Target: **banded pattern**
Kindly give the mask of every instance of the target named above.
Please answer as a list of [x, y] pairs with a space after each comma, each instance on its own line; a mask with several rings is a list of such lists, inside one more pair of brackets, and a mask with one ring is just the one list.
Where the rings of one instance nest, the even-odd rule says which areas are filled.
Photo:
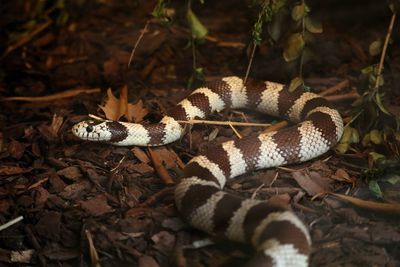
[[294, 214], [283, 207], [258, 200], [241, 198], [223, 191], [226, 180], [254, 170], [307, 161], [324, 153], [337, 143], [343, 132], [343, 122], [338, 112], [330, 107], [327, 101], [315, 94], [298, 90], [290, 92], [286, 86], [276, 83], [251, 80], [244, 86], [242, 78], [232, 76], [213, 81], [194, 91], [169, 112], [158, 124], [139, 124], [108, 121], [101, 122], [85, 121], [74, 126], [72, 130], [75, 135], [85, 140], [104, 141], [119, 145], [157, 146], [170, 143], [180, 138], [185, 130], [176, 120], [189, 120], [197, 118], [204, 118], [210, 113], [228, 108], [249, 108], [265, 113], [286, 118], [297, 124], [291, 127], [277, 131], [225, 142], [215, 147], [210, 151], [193, 158], [184, 169], [184, 175], [175, 190], [176, 206], [184, 218], [193, 226], [210, 234], [225, 237], [233, 241], [247, 242], [253, 245], [257, 252], [255, 256], [247, 265], [252, 267], [271, 266], [307, 266], [311, 243], [307, 228]]

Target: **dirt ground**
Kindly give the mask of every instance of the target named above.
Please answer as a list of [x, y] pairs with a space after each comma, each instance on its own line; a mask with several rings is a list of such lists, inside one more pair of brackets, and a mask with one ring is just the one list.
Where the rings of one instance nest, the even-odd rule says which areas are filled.
[[[142, 267], [183, 266], [243, 266], [253, 253], [249, 246], [219, 240], [206, 246], [208, 235], [192, 229], [179, 215], [174, 206], [173, 189], [186, 162], [214, 144], [237, 137], [230, 127], [219, 125], [193, 125], [186, 136], [173, 144], [157, 148], [121, 147], [78, 140], [71, 134], [71, 126], [91, 114], [103, 117], [121, 107], [122, 99], [126, 99], [133, 114], [131, 120], [155, 122], [169, 109], [190, 93], [188, 82], [193, 74], [193, 52], [196, 58], [196, 67], [203, 69], [205, 80], [231, 75], [245, 75], [250, 56], [251, 29], [260, 9], [248, 6], [251, 1], [206, 1], [204, 5], [194, 0], [192, 8], [208, 30], [206, 39], [193, 50], [190, 46], [191, 34], [185, 18], [186, 1], [175, 1], [167, 8], [173, 15], [173, 21], [167, 24], [150, 16], [156, 1], [72, 1], [66, 8], [54, 9], [49, 3], [40, 15], [35, 15], [35, 1], [16, 1], [2, 4], [0, 26], [0, 185], [0, 266], [138, 266]], [[377, 182], [384, 196], [378, 197], [362, 174], [374, 165], [369, 154], [376, 151], [390, 158], [398, 158], [399, 139], [376, 146], [353, 145], [343, 154], [333, 150], [316, 159], [306, 163], [256, 172], [229, 182], [226, 190], [243, 196], [284, 202], [309, 226], [313, 242], [311, 266], [400, 266], [400, 183]], [[334, 1], [309, 1], [313, 13], [322, 18], [324, 29], [323, 34], [316, 34], [310, 47], [314, 55], [303, 67], [305, 81], [315, 92], [324, 94], [345, 118], [352, 118], [354, 110], [351, 104], [362, 96], [364, 86], [359, 77], [361, 69], [379, 62], [379, 55], [371, 56], [367, 50], [374, 39], [385, 37], [392, 13], [385, 3], [352, 1], [339, 4]], [[284, 40], [272, 45], [265, 32], [251, 66], [250, 77], [287, 83], [298, 74], [298, 64], [285, 62], [282, 56]], [[399, 26], [396, 21], [385, 68], [385, 89], [394, 91], [390, 102], [393, 110], [400, 104], [398, 80], [400, 72]], [[276, 119], [251, 112], [230, 110], [210, 116], [209, 120], [275, 123]], [[261, 131], [266, 127], [234, 126], [242, 136]], [[113, 104], [107, 98], [109, 87], [116, 97]], [[23, 219], [8, 227], [1, 227], [15, 218]], [[131, 62], [131, 54], [138, 39], [138, 44]], [[192, 87], [202, 83], [194, 79]]]

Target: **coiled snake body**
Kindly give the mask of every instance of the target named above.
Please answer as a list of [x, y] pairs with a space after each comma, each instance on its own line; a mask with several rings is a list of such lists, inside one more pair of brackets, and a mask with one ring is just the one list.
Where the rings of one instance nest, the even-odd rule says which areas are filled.
[[307, 266], [310, 250], [311, 242], [307, 227], [290, 211], [278, 205], [269, 204], [265, 201], [241, 198], [222, 190], [227, 180], [254, 170], [307, 161], [324, 153], [337, 143], [343, 133], [343, 122], [338, 112], [330, 107], [326, 100], [313, 93], [297, 90], [290, 92], [287, 86], [273, 82], [249, 80], [245, 85], [240, 77], [231, 76], [210, 82], [192, 92], [190, 96], [183, 100], [175, 107], [158, 123], [150, 125], [110, 121], [84, 121], [75, 125], [72, 130], [75, 135], [85, 140], [109, 142], [118, 145], [156, 146], [163, 145], [176, 141], [184, 134], [184, 128], [176, 120], [190, 120], [196, 118], [204, 118], [212, 112], [230, 108], [248, 108], [272, 115], [286, 118], [297, 124], [291, 127], [276, 131], [224, 142], [210, 151], [195, 157], [184, 167], [184, 175], [175, 190], [176, 206], [184, 218], [194, 227], [210, 234], [224, 237], [234, 241], [250, 243], [258, 251], [247, 265], [252, 267], [271, 266]]

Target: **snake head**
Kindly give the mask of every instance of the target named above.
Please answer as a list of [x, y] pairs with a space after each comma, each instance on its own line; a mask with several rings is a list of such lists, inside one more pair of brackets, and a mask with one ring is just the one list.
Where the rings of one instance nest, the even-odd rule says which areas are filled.
[[109, 141], [111, 137], [110, 133], [107, 130], [107, 121], [106, 121], [85, 120], [87, 121], [83, 121], [76, 124], [72, 127], [72, 133], [79, 138], [84, 140], [95, 141]]

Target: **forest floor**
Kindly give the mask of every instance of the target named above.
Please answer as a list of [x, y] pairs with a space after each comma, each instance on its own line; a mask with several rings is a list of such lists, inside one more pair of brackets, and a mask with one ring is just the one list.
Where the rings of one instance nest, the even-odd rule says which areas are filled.
[[[87, 5], [71, 12], [67, 23], [57, 25], [58, 13], [36, 19], [35, 24], [12, 43], [2, 43], [0, 63], [0, 171], [0, 266], [138, 266], [142, 267], [185, 266], [243, 266], [253, 252], [249, 246], [223, 241], [197, 248], [194, 244], [203, 242], [208, 236], [191, 228], [179, 215], [174, 206], [173, 189], [184, 165], [194, 156], [215, 144], [235, 137], [235, 132], [230, 127], [219, 125], [194, 125], [186, 136], [173, 144], [157, 148], [121, 147], [78, 140], [71, 134], [71, 127], [91, 114], [104, 117], [105, 112], [119, 108], [120, 102], [111, 103], [105, 99], [109, 87], [119, 100], [126, 93], [135, 120], [158, 121], [165, 112], [190, 93], [187, 84], [193, 72], [193, 51], [190, 45], [190, 30], [185, 21], [186, 8], [182, 0], [169, 8], [175, 15], [174, 24], [162, 25], [150, 16], [154, 6], [154, 1], [87, 1]], [[287, 205], [309, 226], [313, 243], [311, 266], [400, 266], [400, 231], [399, 214], [400, 184], [377, 181], [382, 194], [378, 197], [362, 174], [373, 165], [370, 152], [377, 151], [393, 157], [392, 150], [354, 144], [343, 155], [334, 150], [306, 163], [256, 172], [229, 182], [226, 190], [247, 197], [254, 196], [258, 199], [271, 199]], [[324, 18], [324, 32], [316, 36], [312, 47], [314, 56], [303, 68], [306, 84], [323, 95], [348, 119], [353, 113], [352, 102], [359, 98], [363, 90], [357, 79], [362, 69], [379, 61], [379, 56], [369, 56], [368, 45], [378, 37], [384, 38], [391, 14], [383, 2], [378, 9], [365, 4], [359, 14], [354, 0], [340, 7], [327, 1], [325, 6], [316, 4], [315, 12]], [[209, 31], [208, 37], [195, 48], [196, 66], [203, 68], [205, 80], [228, 75], [245, 75], [249, 60], [248, 46], [257, 11], [240, 1], [207, 1], [204, 5], [195, 4], [193, 9]], [[282, 42], [273, 47], [266, 37], [254, 56], [250, 77], [287, 83], [298, 73], [298, 64], [287, 64], [282, 57]], [[2, 42], [6, 34], [21, 32], [22, 14], [33, 14], [33, 5], [26, 1], [4, 4], [0, 25]], [[273, 118], [241, 111], [230, 111], [212, 115], [208, 120], [229, 121], [275, 122]], [[395, 81], [400, 71], [400, 46], [392, 46], [385, 81]], [[262, 131], [265, 127], [234, 126], [242, 136]], [[131, 52], [138, 38], [140, 40], [130, 65]], [[23, 219], [8, 227], [4, 224], [16, 218]], [[390, 102], [400, 104], [399, 92]], [[396, 82], [386, 83], [396, 89]], [[142, 37], [143, 29], [149, 20], [147, 28]], [[28, 97], [24, 99], [13, 99], [9, 97]]]

